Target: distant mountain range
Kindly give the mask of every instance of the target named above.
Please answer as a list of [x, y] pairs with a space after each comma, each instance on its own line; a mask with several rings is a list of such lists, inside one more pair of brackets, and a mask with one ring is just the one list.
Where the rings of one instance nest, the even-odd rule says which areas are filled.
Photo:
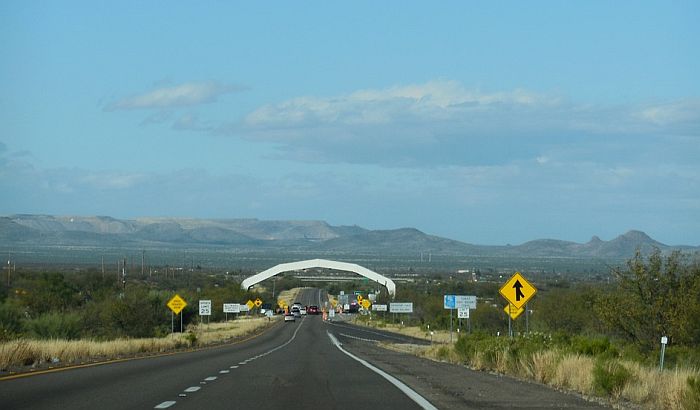
[[423, 253], [477, 256], [627, 259], [638, 249], [646, 253], [656, 248], [666, 252], [676, 249], [692, 252], [700, 252], [700, 247], [684, 246], [668, 246], [651, 238], [643, 232], [632, 230], [609, 241], [604, 241], [595, 236], [586, 244], [550, 239], [540, 239], [513, 246], [491, 246], [470, 244], [427, 234], [412, 228], [388, 230], [370, 230], [355, 226], [334, 226], [322, 221], [267, 221], [255, 219], [206, 219], [142, 218], [131, 220], [123, 220], [105, 216], [82, 217], [78, 216], [13, 215], [0, 218], [0, 246], [7, 248], [19, 246], [75, 246], [153, 248], [188, 246], [193, 247], [223, 247], [250, 250], [267, 248], [282, 251], [291, 251], [351, 253], [386, 253], [395, 255]]

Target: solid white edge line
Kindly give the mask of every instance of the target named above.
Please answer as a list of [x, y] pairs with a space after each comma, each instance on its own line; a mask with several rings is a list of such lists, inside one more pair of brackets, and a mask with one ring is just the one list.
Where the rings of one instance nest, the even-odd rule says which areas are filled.
[[334, 335], [327, 331], [327, 334], [333, 343], [339, 350], [345, 354], [381, 376], [394, 385], [412, 400], [424, 409], [429, 410], [437, 410], [437, 408], [419, 394], [406, 385], [402, 382], [391, 375], [372, 365], [366, 361], [356, 356], [342, 348], [340, 343]]
[[177, 401], [165, 401], [154, 407], [154, 409], [165, 409], [170, 407], [177, 403], [175, 402]]

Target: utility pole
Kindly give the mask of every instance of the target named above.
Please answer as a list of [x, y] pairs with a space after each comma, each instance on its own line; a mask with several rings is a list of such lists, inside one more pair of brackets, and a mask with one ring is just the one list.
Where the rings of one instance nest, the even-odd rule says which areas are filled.
[[126, 277], [127, 273], [126, 269], [127, 259], [125, 256], [123, 263], [122, 272], [122, 282], [123, 288], [125, 291], [126, 283]]
[[11, 254], [12, 253], [8, 252], [7, 269], [7, 286], [10, 287], [11, 285]]

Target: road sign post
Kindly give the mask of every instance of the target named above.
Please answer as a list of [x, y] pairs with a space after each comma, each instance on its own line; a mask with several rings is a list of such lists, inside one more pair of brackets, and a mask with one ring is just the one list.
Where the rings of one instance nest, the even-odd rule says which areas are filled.
[[527, 303], [529, 299], [533, 297], [538, 290], [532, 285], [522, 276], [520, 272], [516, 272], [499, 290], [499, 293], [510, 303], [517, 309], [522, 308]]
[[199, 300], [199, 313], [200, 317], [203, 316], [207, 316], [207, 323], [209, 323], [209, 317], [211, 314], [211, 300]]
[[171, 333], [174, 333], [174, 315], [180, 315], [181, 323], [181, 327], [180, 329], [182, 334], [182, 329], [183, 325], [181, 312], [187, 305], [186, 301], [177, 294], [175, 294], [167, 303], [168, 308], [171, 310]]
[[513, 338], [512, 320], [514, 320], [527, 309], [523, 308], [538, 290], [524, 278], [520, 272], [516, 272], [499, 290], [499, 292], [509, 303], [504, 309], [509, 318], [509, 336]]
[[661, 339], [661, 343], [660, 362], [660, 366], [659, 371], [663, 371], [664, 364], [665, 348], [668, 341], [668, 338], [664, 335]]

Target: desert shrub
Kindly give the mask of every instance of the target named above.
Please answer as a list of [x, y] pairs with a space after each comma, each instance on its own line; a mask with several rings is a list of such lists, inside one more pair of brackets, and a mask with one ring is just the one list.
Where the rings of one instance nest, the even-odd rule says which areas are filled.
[[687, 388], [683, 397], [682, 403], [684, 408], [689, 409], [696, 409], [700, 408], [700, 377], [692, 377], [692, 376], [687, 379]]
[[46, 313], [36, 318], [27, 320], [23, 324], [25, 332], [28, 336], [40, 339], [76, 339], [80, 337], [82, 330], [82, 319], [80, 315], [75, 313]]
[[0, 342], [10, 340], [16, 337], [21, 333], [22, 327], [22, 313], [20, 309], [10, 304], [5, 303], [0, 305]]
[[571, 347], [574, 353], [576, 353], [595, 357], [599, 357], [611, 359], [619, 357], [619, 351], [610, 341], [607, 337], [592, 337], [579, 336], [572, 338]]
[[196, 333], [192, 331], [189, 331], [185, 336], [185, 338], [189, 344], [189, 346], [196, 346], [198, 339]]
[[598, 360], [593, 370], [593, 383], [596, 393], [600, 395], [610, 395], [618, 397], [622, 391], [625, 385], [630, 379], [632, 375], [629, 370], [617, 361]]

